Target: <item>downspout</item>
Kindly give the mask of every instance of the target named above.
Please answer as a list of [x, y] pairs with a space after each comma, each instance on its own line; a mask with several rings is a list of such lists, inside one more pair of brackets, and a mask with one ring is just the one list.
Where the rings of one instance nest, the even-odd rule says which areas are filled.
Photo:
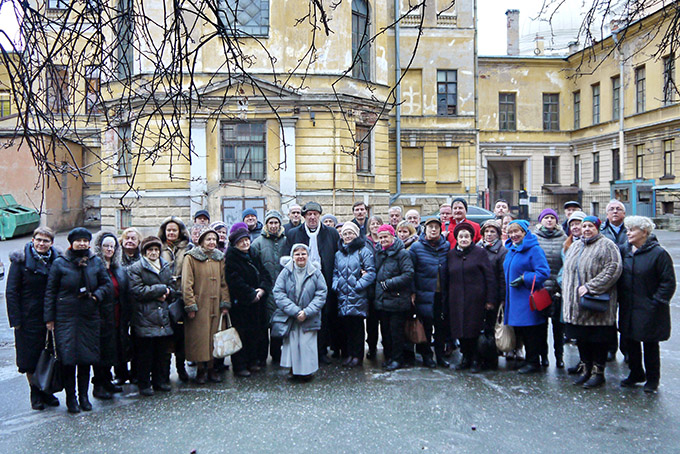
[[[488, 173], [487, 166], [482, 168], [481, 160], [479, 122], [479, 113], [478, 104], [479, 100], [478, 85], [479, 76], [478, 61], [478, 38], [477, 15], [477, 1], [474, 0], [473, 5], [473, 12], [474, 16], [473, 20], [474, 28], [474, 99], [475, 121], [475, 153], [476, 167], [477, 171], [482, 171], [484, 176], [481, 187], [486, 189], [486, 193], [488, 198]], [[480, 179], [478, 175], [476, 175], [477, 193], [479, 197]], [[488, 203], [486, 204], [478, 198], [477, 200], [477, 204], [489, 208]]]
[[401, 77], [400, 54], [400, 24], [398, 19], [399, 9], [399, 0], [394, 0], [395, 26], [395, 71], [396, 95], [395, 130], [396, 152], [396, 193], [388, 200], [391, 206], [401, 195], [401, 179], [402, 175], [401, 160], [401, 90], [400, 81]]
[[622, 46], [618, 39], [618, 35], [615, 31], [612, 35], [615, 43], [618, 49], [619, 59], [619, 72], [620, 70], [619, 78], [620, 82], [619, 95], [619, 129], [618, 134], [619, 156], [619, 176], [621, 179], [625, 179], [624, 171], [625, 172], [626, 153], [624, 139], [624, 64], [624, 60]]

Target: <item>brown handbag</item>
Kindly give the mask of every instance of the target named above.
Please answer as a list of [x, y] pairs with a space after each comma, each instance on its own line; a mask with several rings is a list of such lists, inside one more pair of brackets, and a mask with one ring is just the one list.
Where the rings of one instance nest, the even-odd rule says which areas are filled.
[[409, 342], [416, 344], [422, 344], [427, 342], [427, 338], [425, 334], [424, 326], [416, 314], [413, 314], [412, 317], [408, 318], [405, 323], [405, 335]]

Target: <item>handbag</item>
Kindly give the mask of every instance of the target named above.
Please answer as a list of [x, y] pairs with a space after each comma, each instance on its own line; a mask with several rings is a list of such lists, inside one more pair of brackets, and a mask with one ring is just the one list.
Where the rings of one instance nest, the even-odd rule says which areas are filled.
[[529, 298], [530, 308], [533, 311], [543, 311], [549, 307], [552, 303], [552, 300], [550, 294], [547, 289], [543, 288], [539, 290], [534, 291], [536, 276], [534, 276], [530, 296]]
[[423, 344], [427, 342], [427, 338], [425, 332], [424, 327], [422, 323], [415, 313], [411, 318], [407, 319], [405, 323], [405, 335], [408, 341], [414, 344]]
[[607, 293], [598, 295], [588, 294], [582, 296], [579, 300], [579, 305], [581, 308], [589, 310], [595, 312], [604, 312], [608, 311], [610, 303], [610, 295]]
[[185, 313], [183, 301], [178, 299], [174, 301], [170, 304], [168, 306], [169, 315], [172, 323], [177, 324], [183, 321]]
[[509, 352], [515, 348], [516, 340], [513, 327], [503, 323], [504, 315], [504, 305], [501, 303], [498, 313], [494, 331], [494, 336], [497, 348], [502, 352]]
[[[597, 312], [601, 313], [605, 312], [609, 309], [610, 299], [609, 293], [607, 293], [596, 295], [587, 293], [579, 298], [579, 307], [593, 312]], [[577, 260], [576, 276], [578, 280], [579, 288], [582, 284], [581, 283]], [[579, 260], [583, 251], [581, 249], [579, 256]]]
[[[227, 329], [219, 331], [213, 335], [213, 357], [218, 359], [227, 357], [241, 350], [242, 346], [242, 342], [236, 329], [231, 324], [229, 315], [227, 312]], [[221, 329], [224, 314], [220, 315], [219, 326]]]
[[29, 383], [48, 395], [61, 391], [63, 387], [62, 371], [61, 362], [58, 358], [56, 348], [56, 344], [53, 331], [48, 329], [46, 337], [45, 347], [41, 353], [34, 372]]

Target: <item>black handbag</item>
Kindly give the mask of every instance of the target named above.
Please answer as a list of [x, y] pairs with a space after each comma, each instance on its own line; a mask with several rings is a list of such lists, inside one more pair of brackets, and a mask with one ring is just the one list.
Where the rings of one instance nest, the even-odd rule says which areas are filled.
[[605, 312], [609, 309], [610, 301], [610, 295], [607, 293], [598, 295], [590, 294], [583, 295], [580, 299], [579, 302], [580, 307], [594, 312]]
[[178, 299], [174, 301], [170, 304], [168, 306], [169, 315], [172, 323], [177, 324], [184, 320], [185, 313], [183, 301]]
[[46, 337], [45, 349], [41, 353], [34, 374], [32, 375], [30, 383], [44, 393], [51, 394], [61, 391], [63, 388], [63, 384], [61, 363], [57, 356], [56, 345], [54, 338], [54, 334], [52, 330], [48, 330]]

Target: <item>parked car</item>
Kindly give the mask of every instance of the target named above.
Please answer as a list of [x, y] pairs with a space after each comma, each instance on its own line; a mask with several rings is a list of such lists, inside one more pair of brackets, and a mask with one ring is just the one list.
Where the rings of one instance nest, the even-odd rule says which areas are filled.
[[[475, 222], [481, 225], [484, 222], [490, 219], [494, 219], [495, 217], [494, 213], [490, 211], [480, 207], [469, 205], [467, 212], [467, 219]], [[421, 224], [425, 225], [424, 224], [426, 220], [433, 218], [439, 218], [439, 211], [430, 215], [421, 216]]]

